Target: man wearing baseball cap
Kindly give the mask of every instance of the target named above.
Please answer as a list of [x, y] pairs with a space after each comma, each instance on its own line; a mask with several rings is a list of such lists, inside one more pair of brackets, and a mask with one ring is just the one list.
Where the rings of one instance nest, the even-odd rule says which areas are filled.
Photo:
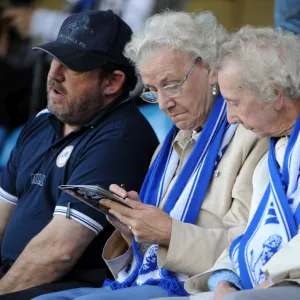
[[141, 115], [130, 98], [129, 93], [135, 86], [136, 78], [134, 69], [122, 53], [124, 46], [130, 39], [132, 32], [128, 25], [111, 11], [92, 11], [72, 15], [65, 20], [55, 41], [35, 48], [50, 54], [53, 58], [47, 80], [48, 108], [27, 122], [11, 155], [10, 159], [0, 182], [0, 232], [2, 264], [0, 270], [0, 299], [30, 299], [36, 296], [50, 292], [86, 286], [100, 286], [103, 279], [107, 277], [105, 265], [100, 256], [104, 243], [112, 231], [104, 215], [60, 190], [59, 185], [76, 185], [99, 184], [107, 188], [112, 183], [124, 184], [127, 189], [139, 190], [153, 153], [158, 143], [156, 136], [146, 119]]

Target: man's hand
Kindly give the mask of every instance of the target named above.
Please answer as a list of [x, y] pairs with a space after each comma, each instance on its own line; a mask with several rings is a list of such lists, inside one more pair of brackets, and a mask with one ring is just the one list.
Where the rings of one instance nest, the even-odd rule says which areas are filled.
[[26, 7], [13, 7], [7, 8], [4, 12], [2, 16], [3, 19], [9, 19], [10, 21], [10, 26], [15, 28], [17, 30], [21, 37], [25, 39], [29, 37], [30, 33], [30, 25], [32, 16], [34, 9], [31, 7]]
[[[130, 229], [137, 242], [141, 243], [152, 244], [169, 245], [171, 236], [172, 224], [172, 218], [160, 209], [154, 206], [144, 204], [138, 201], [138, 194], [135, 192], [127, 192], [121, 188], [115, 185], [111, 185], [110, 190], [119, 196], [125, 198], [125, 202], [133, 209], [128, 208], [110, 200], [104, 199], [100, 201], [101, 204], [110, 208], [109, 212], [117, 218]], [[128, 237], [129, 232], [123, 231], [126, 227], [120, 228], [115, 227]]]
[[226, 295], [230, 293], [238, 291], [230, 282], [226, 281], [220, 281], [215, 291], [214, 296], [214, 300], [220, 300]]

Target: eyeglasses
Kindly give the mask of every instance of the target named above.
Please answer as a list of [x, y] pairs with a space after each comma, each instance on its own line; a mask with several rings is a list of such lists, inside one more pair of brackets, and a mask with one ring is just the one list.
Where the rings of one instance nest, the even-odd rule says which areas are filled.
[[157, 103], [158, 101], [158, 94], [159, 92], [163, 95], [167, 97], [175, 97], [179, 96], [182, 91], [182, 86], [187, 79], [191, 73], [193, 69], [196, 64], [199, 57], [197, 57], [194, 62], [190, 69], [186, 74], [181, 82], [177, 84], [171, 84], [167, 85], [162, 88], [157, 90], [158, 91], [150, 91], [145, 87], [142, 94], [139, 96], [145, 101], [151, 103]]

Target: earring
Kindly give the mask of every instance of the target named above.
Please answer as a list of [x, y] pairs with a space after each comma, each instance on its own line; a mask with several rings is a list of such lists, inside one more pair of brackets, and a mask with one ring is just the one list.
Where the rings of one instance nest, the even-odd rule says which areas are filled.
[[212, 86], [212, 95], [216, 96], [218, 94], [218, 90], [217, 83], [214, 83]]

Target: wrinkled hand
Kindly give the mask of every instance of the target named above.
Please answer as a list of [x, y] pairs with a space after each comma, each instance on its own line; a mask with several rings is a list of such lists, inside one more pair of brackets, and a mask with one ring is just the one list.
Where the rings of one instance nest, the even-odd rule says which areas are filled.
[[[131, 240], [133, 235], [131, 231], [128, 226], [121, 222], [108, 216], [107, 215], [107, 220], [114, 226], [116, 230], [120, 231], [124, 238], [130, 243]], [[110, 191], [122, 198], [124, 199], [128, 197], [129, 198], [136, 201], [140, 201], [138, 194], [134, 191], [132, 191], [128, 192], [119, 186], [113, 183], [110, 187]]]
[[9, 19], [10, 21], [10, 26], [15, 28], [17, 30], [21, 37], [25, 39], [29, 37], [30, 33], [30, 27], [31, 19], [34, 9], [31, 7], [12, 7], [14, 6], [7, 8], [4, 12], [2, 16], [5, 19]]
[[238, 291], [230, 282], [226, 281], [220, 281], [215, 291], [214, 296], [214, 300], [220, 300], [226, 295], [230, 293]]
[[[111, 185], [110, 190], [125, 200], [125, 201], [132, 209], [128, 208], [108, 199], [104, 199], [100, 200], [100, 203], [110, 208], [109, 212], [117, 218], [124, 224], [131, 229], [132, 234], [134, 235], [137, 242], [148, 244], [154, 244], [169, 245], [171, 236], [172, 224], [172, 218], [157, 207], [139, 202], [138, 194], [134, 191], [128, 192], [116, 185]], [[124, 231], [126, 227], [122, 227], [120, 231], [128, 236]]]
[[128, 226], [119, 221], [112, 218], [108, 216], [107, 215], [107, 219], [115, 228], [115, 229], [119, 231], [128, 242], [131, 240], [133, 235], [131, 231], [128, 227]]
[[268, 279], [258, 285], [253, 288], [255, 289], [263, 289], [269, 287], [271, 284], [270, 280]]

